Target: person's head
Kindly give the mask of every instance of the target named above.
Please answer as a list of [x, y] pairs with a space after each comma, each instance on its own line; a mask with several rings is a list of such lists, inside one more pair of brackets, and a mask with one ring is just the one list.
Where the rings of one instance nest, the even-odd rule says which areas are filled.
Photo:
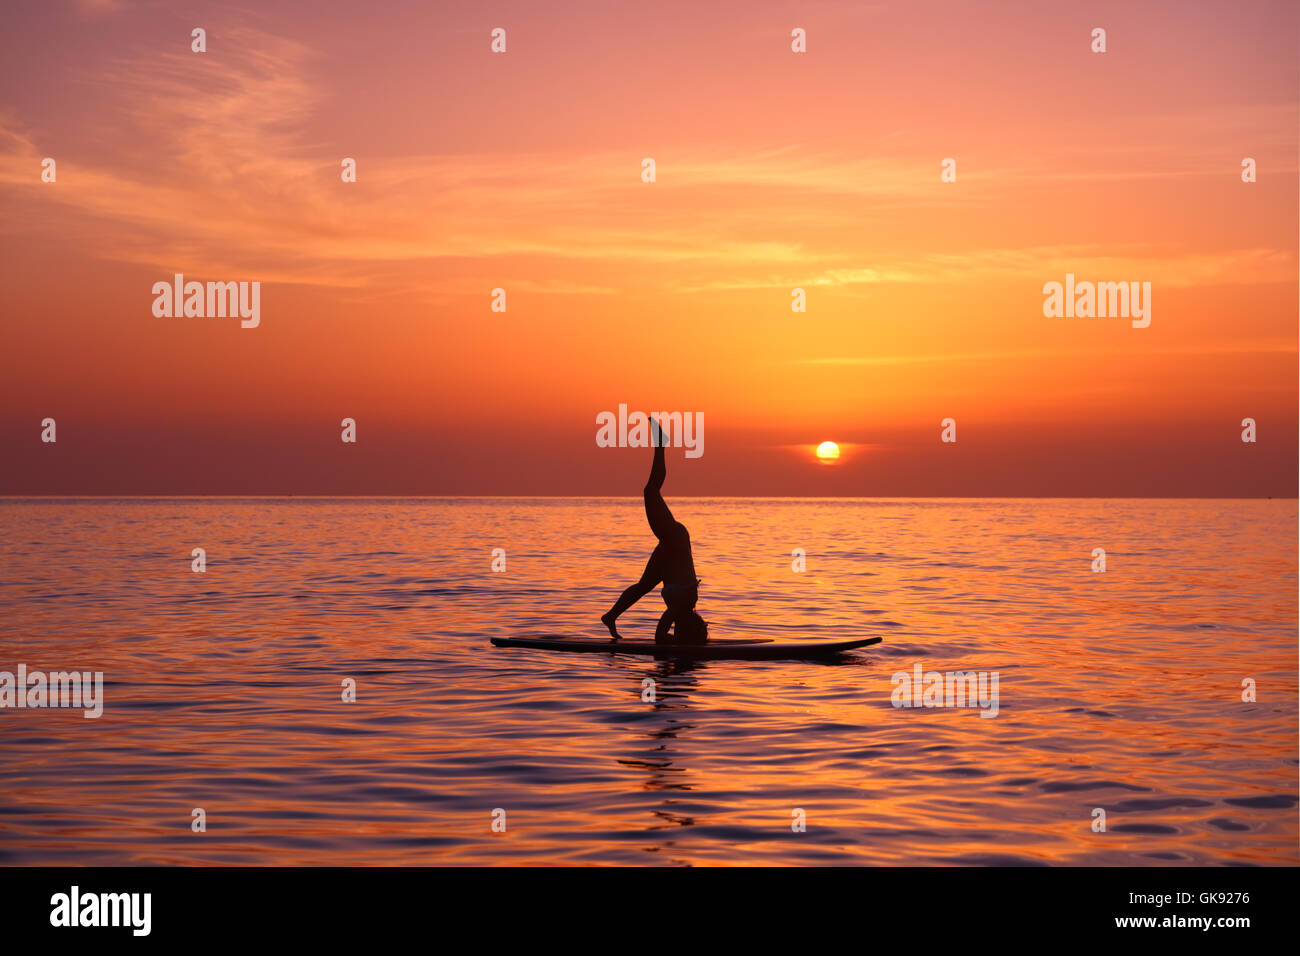
[[707, 640], [708, 624], [694, 611], [689, 611], [676, 618], [674, 635], [677, 642], [692, 644], [704, 644]]

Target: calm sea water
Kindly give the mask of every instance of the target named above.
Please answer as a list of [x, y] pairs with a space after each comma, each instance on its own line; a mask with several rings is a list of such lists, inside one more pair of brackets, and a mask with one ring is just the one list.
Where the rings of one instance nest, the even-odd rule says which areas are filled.
[[[0, 862], [10, 864], [590, 864], [880, 863], [1297, 864], [1297, 513], [1295, 501], [1007, 500], [669, 500], [694, 535], [702, 610], [715, 635], [815, 639], [883, 635], [884, 643], [835, 663], [715, 662], [686, 665], [624, 657], [492, 648], [488, 637], [534, 631], [596, 636], [599, 615], [639, 573], [652, 543], [637, 499], [171, 499], [0, 501], [0, 670], [103, 670], [107, 704], [98, 721], [74, 711], [0, 709]], [[968, 708], [902, 709], [891, 706], [892, 674], [923, 669], [999, 672], [1000, 712], [991, 720]], [[627, 636], [648, 636], [663, 606], [656, 592], [625, 617]], [[207, 573], [191, 571], [193, 548], [206, 549]], [[1256, 681], [1258, 702], [1241, 702], [1243, 678]], [[192, 809], [206, 811], [207, 833], [191, 832]], [[340, 701], [344, 678], [357, 681], [357, 702]], [[1107, 550], [1107, 572], [1090, 570], [1096, 547]], [[496, 547], [506, 550], [506, 572], [489, 570]], [[807, 552], [807, 572], [792, 571], [793, 549]], [[1106, 811], [1107, 832], [1092, 831], [1094, 809]], [[491, 831], [495, 808], [505, 810], [506, 832]], [[656, 701], [642, 701], [644, 678], [656, 681]], [[791, 830], [796, 808], [806, 814], [806, 833]]]

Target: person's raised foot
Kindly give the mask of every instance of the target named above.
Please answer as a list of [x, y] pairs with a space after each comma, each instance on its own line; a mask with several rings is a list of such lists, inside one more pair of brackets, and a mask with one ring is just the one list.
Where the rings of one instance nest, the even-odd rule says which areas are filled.
[[601, 621], [608, 629], [612, 637], [612, 641], [618, 641], [621, 636], [617, 632], [615, 623], [616, 619], [607, 613], [601, 617]]

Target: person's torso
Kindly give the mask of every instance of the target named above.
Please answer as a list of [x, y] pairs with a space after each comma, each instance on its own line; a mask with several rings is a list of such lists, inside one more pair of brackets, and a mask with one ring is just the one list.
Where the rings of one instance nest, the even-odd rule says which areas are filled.
[[682, 586], [695, 586], [697, 581], [689, 533], [685, 527], [678, 522], [676, 532], [664, 541], [665, 550], [664, 583]]

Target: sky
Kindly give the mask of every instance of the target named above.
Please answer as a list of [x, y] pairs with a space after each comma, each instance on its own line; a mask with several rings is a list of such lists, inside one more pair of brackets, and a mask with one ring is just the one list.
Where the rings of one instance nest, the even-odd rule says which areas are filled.
[[[21, 1], [7, 5], [0, 55], [0, 494], [273, 494], [638, 495], [650, 452], [596, 445], [596, 415], [619, 408], [703, 415], [703, 456], [670, 452], [667, 495], [1295, 496], [1297, 487], [1299, 13], [1294, 3], [589, 2], [200, 3]], [[188, 280], [261, 282], [260, 320], [155, 316], [153, 286], [179, 272]], [[1044, 316], [1044, 283], [1077, 280], [1151, 283], [1151, 319]], [[825, 440], [841, 443], [839, 460], [820, 463], [811, 450]], [[356, 420], [356, 443], [340, 441], [342, 419]], [[356, 182], [341, 181], [343, 158], [356, 159]], [[1256, 160], [1257, 182], [1242, 182], [1243, 158]], [[206, 52], [191, 51], [193, 28], [206, 30]], [[806, 53], [791, 51], [793, 29], [806, 30]], [[492, 52], [492, 29], [505, 29], [506, 52]], [[1256, 421], [1256, 442], [1241, 441], [1243, 418]], [[41, 441], [45, 418], [56, 420], [57, 442]], [[43, 158], [55, 159], [56, 181], [42, 182]], [[805, 290], [806, 312], [791, 311], [793, 289]], [[1091, 51], [1096, 27], [1106, 30], [1106, 52]], [[956, 442], [940, 441], [946, 418], [956, 421]]]

